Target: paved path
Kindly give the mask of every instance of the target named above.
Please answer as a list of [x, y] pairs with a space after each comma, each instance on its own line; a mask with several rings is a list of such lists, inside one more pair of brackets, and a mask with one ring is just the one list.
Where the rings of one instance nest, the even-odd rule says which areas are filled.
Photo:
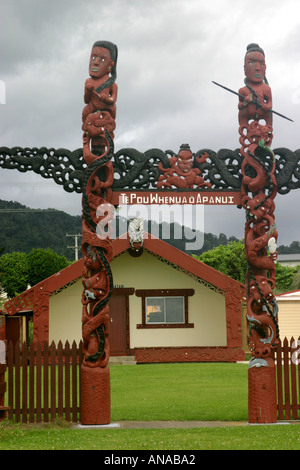
[[[83, 429], [95, 428], [102, 429], [150, 429], [179, 428], [183, 429], [202, 428], [223, 427], [254, 426], [261, 426], [266, 424], [253, 423], [249, 423], [246, 421], [119, 421], [119, 422], [108, 424], [110, 425], [80, 425], [82, 424], [75, 425], [76, 428]], [[280, 425], [293, 424], [300, 423], [300, 420], [294, 420], [292, 421], [280, 421], [276, 423], [271, 423], [266, 425]]]
[[119, 423], [121, 428], [128, 429], [133, 429], [142, 428], [144, 429], [149, 428], [153, 429], [168, 428], [191, 428], [214, 427], [237, 426], [242, 426], [248, 424], [247, 422], [236, 422], [214, 421], [124, 421]]
[[209, 421], [119, 421], [119, 422], [108, 424], [110, 425], [83, 425], [79, 424], [75, 427], [82, 429], [94, 428], [109, 429], [152, 429], [175, 428], [182, 428], [189, 429], [193, 428], [212, 427], [240, 426], [242, 426], [249, 424], [246, 422], [241, 422]]

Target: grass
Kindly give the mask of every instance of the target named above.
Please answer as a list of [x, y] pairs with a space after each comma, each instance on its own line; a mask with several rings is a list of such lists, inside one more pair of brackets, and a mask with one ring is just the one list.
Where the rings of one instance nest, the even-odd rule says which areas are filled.
[[298, 424], [283, 425], [235, 426], [209, 428], [179, 429], [119, 429], [109, 430], [87, 429], [75, 429], [57, 424], [43, 425], [10, 425], [6, 423], [0, 426], [0, 450], [109, 450], [113, 451], [148, 450], [188, 450], [192, 451], [199, 450], [300, 450], [300, 428]]
[[125, 420], [206, 420], [213, 420], [232, 421], [247, 420], [247, 365], [243, 364], [215, 363], [189, 363], [185, 364], [162, 364], [144, 365], [135, 367], [129, 366], [111, 368], [112, 410], [112, 421]]
[[11, 423], [6, 420], [0, 424], [0, 450], [116, 450], [228, 450], [300, 450], [300, 424], [247, 425], [247, 365], [241, 364], [197, 363], [195, 364], [165, 364], [134, 366], [111, 366], [111, 380], [112, 422], [137, 420], [226, 421], [235, 421], [234, 425], [221, 427], [154, 429], [126, 429], [122, 428], [108, 429], [79, 429], [72, 424], [61, 421], [56, 423], [27, 425]]

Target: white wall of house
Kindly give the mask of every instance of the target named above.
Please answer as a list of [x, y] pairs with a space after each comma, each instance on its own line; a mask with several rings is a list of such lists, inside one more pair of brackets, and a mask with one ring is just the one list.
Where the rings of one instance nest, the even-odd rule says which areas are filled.
[[[212, 346], [226, 346], [226, 325], [225, 302], [224, 296], [202, 285], [186, 274], [175, 269], [148, 253], [144, 253], [141, 257], [135, 258], [126, 253], [113, 261], [114, 279], [115, 284], [124, 284], [124, 287], [133, 287], [137, 289], [195, 289], [195, 294], [189, 297], [189, 323], [194, 323], [194, 328], [146, 329], [137, 329], [136, 325], [142, 323], [142, 303], [141, 298], [134, 295], [129, 296], [130, 318], [130, 347], [145, 347]], [[124, 271], [126, 275], [126, 283], [124, 283]]]
[[[139, 289], [195, 289], [195, 294], [189, 297], [189, 323], [194, 323], [194, 328], [172, 328], [138, 329], [137, 324], [142, 324], [142, 299], [134, 294], [129, 297], [130, 327], [130, 348], [141, 347], [218, 346], [226, 346], [226, 325], [225, 296], [196, 281], [193, 277], [176, 269], [147, 252], [143, 253], [140, 257], [132, 257], [126, 252], [112, 260], [112, 266], [114, 286]], [[81, 341], [81, 304], [82, 284], [80, 280], [58, 293], [51, 296], [49, 302], [49, 341]]]
[[56, 345], [60, 339], [64, 343], [68, 340], [71, 345], [74, 340], [78, 343], [82, 339], [81, 324], [82, 309], [81, 302], [81, 297], [83, 288], [81, 280], [78, 280], [75, 284], [71, 285], [60, 292], [56, 294], [51, 295], [49, 299], [49, 342], [55, 341]]

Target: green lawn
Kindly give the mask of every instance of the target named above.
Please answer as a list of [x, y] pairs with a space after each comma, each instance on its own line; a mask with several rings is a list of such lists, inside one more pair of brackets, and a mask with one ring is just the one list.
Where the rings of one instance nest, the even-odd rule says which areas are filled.
[[125, 429], [121, 427], [113, 429], [97, 429], [93, 428], [79, 429], [71, 424], [63, 422], [39, 425], [26, 425], [10, 423], [6, 420], [0, 424], [0, 450], [20, 449], [45, 450], [138, 450], [218, 450], [228, 449], [300, 450], [300, 424], [247, 425], [247, 365], [241, 364], [197, 363], [195, 364], [168, 364], [125, 366], [111, 366], [111, 378], [112, 422], [136, 420], [227, 421], [235, 421], [234, 425], [223, 427], [213, 427], [186, 429]]
[[56, 425], [5, 425], [0, 425], [0, 450], [109, 450], [113, 451], [122, 450], [248, 450], [300, 450], [300, 424], [276, 425], [255, 425], [220, 427], [212, 428], [182, 429], [117, 429], [109, 430], [87, 429], [74, 429]]
[[231, 421], [247, 420], [248, 405], [247, 384], [247, 378], [248, 364], [212, 363], [193, 363], [179, 364], [160, 364], [132, 366], [111, 366], [111, 379], [112, 421], [125, 420], [214, 420]]

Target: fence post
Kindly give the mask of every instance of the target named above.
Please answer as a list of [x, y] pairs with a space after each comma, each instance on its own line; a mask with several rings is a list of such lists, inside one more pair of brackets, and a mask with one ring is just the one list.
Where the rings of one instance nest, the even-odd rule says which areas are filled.
[[288, 420], [292, 419], [291, 418], [291, 413], [290, 392], [290, 378], [289, 367], [290, 369], [289, 360], [289, 343], [287, 338], [285, 336], [283, 343], [283, 348], [284, 352], [283, 356], [284, 362], [284, 387], [285, 409], [285, 418]]
[[293, 337], [290, 340], [290, 363], [291, 385], [291, 393], [292, 403], [291, 407], [292, 413], [292, 419], [296, 419], [297, 417], [298, 412], [297, 408], [297, 390], [296, 369], [296, 365], [293, 360], [293, 353], [297, 350], [294, 346], [295, 341]]
[[282, 342], [283, 341], [279, 340], [276, 351], [276, 361], [277, 383], [277, 399], [278, 415], [278, 419], [283, 421], [284, 417], [284, 413], [283, 392], [283, 387], [282, 366], [282, 360], [283, 362], [282, 353]]
[[9, 408], [5, 406], [5, 401], [6, 383], [5, 379], [6, 365], [6, 345], [5, 341], [0, 341], [0, 421], [1, 421], [6, 417], [6, 413]]

